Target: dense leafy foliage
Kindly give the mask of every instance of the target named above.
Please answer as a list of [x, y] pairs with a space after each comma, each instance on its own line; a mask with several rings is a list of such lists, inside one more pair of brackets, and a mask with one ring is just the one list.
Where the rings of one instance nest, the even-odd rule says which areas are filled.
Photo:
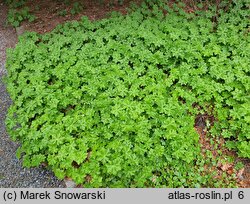
[[172, 10], [164, 4], [154, 4], [149, 7], [145, 4], [124, 16], [114, 13], [110, 19], [91, 22], [84, 16], [80, 22], [73, 22], [58, 26], [53, 32], [43, 35], [27, 33], [21, 37], [15, 49], [9, 50], [7, 63], [8, 75], [6, 79], [7, 87], [13, 102], [9, 110], [6, 122], [10, 135], [22, 144], [18, 151], [18, 155], [23, 157], [24, 166], [37, 166], [45, 161], [59, 178], [69, 177], [85, 186], [100, 187], [147, 187], [151, 186], [172, 187], [224, 186], [213, 178], [213, 174], [204, 174], [204, 161], [200, 150], [199, 137], [194, 128], [195, 119], [198, 114], [206, 113], [216, 118], [207, 129], [212, 136], [222, 136], [228, 140], [227, 146], [238, 151], [239, 156], [250, 158], [249, 133], [250, 129], [249, 66], [250, 52], [249, 41], [248, 0], [233, 2], [228, 12], [221, 11], [217, 23], [212, 20], [215, 13], [214, 9], [188, 14], [175, 4]]

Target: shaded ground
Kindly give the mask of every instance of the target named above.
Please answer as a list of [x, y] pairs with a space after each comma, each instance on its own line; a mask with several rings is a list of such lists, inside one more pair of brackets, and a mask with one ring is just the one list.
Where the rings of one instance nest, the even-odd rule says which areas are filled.
[[[22, 30], [26, 30], [35, 31], [39, 33], [43, 33], [48, 32], [55, 28], [57, 25], [66, 21], [79, 20], [83, 15], [88, 16], [89, 20], [94, 20], [101, 19], [107, 17], [113, 11], [118, 11], [124, 14], [127, 12], [127, 7], [133, 2], [138, 4], [142, 0], [123, 0], [123, 4], [119, 4], [117, 0], [114, 0], [112, 4], [110, 0], [89, 0], [79, 1], [82, 9], [78, 14], [72, 15], [71, 12], [75, 1], [70, 0], [71, 4], [65, 4], [64, 1], [38, 0], [34, 1], [27, 1], [26, 5], [30, 8], [30, 12], [38, 18], [34, 22], [30, 23], [26, 21], [22, 23]], [[59, 14], [66, 11], [65, 15]]]

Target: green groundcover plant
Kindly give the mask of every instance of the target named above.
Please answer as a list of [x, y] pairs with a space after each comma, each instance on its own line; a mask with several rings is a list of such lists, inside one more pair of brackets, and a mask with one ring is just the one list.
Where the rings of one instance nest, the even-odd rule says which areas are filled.
[[13, 26], [14, 27], [18, 27], [24, 21], [29, 20], [27, 21], [32, 22], [37, 18], [32, 14], [31, 15], [30, 10], [26, 5], [25, 7], [26, 0], [4, 0], [4, 3], [8, 5], [9, 8], [7, 18], [6, 24], [7, 23]]
[[29, 22], [33, 22], [36, 18], [33, 14], [30, 14], [29, 9], [28, 7], [24, 7], [24, 8], [18, 10], [16, 9], [11, 9], [8, 11], [7, 22], [8, 23], [13, 26], [16, 27], [20, 26], [20, 25], [23, 21], [28, 20]]
[[[147, 4], [143, 3], [141, 7], [133, 9], [125, 16], [113, 13], [111, 18], [92, 22], [84, 16], [80, 22], [72, 22], [60, 25], [53, 32], [42, 35], [35, 33], [27, 33], [20, 37], [19, 42], [15, 48], [8, 51], [6, 85], [13, 102], [9, 109], [6, 123], [10, 136], [21, 143], [17, 155], [23, 158], [23, 166], [32, 167], [45, 163], [53, 170], [58, 178], [70, 177], [77, 183], [87, 187], [224, 187], [231, 185], [216, 180], [213, 173], [205, 174], [204, 166], [208, 161], [202, 156], [199, 136], [194, 127], [196, 115], [205, 113], [215, 118], [207, 128], [208, 134], [214, 137], [224, 136], [228, 148], [236, 150], [239, 156], [250, 158], [249, 134], [250, 112], [250, 100], [249, 91], [250, 87], [249, 68], [250, 51], [249, 24], [249, 0], [232, 1], [228, 11], [216, 10], [212, 7], [206, 11], [191, 13], [184, 12], [181, 3], [170, 8], [164, 3]], [[213, 20], [217, 12], [217, 23]]]

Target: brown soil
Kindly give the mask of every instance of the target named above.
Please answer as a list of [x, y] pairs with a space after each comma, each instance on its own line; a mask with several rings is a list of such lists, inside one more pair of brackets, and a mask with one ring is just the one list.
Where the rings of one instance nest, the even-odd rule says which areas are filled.
[[[83, 16], [87, 16], [91, 21], [101, 19], [107, 17], [109, 13], [113, 11], [117, 11], [125, 14], [127, 11], [127, 9], [132, 2], [139, 4], [142, 0], [124, 0], [122, 5], [119, 4], [117, 0], [115, 0], [113, 4], [109, 4], [110, 0], [103, 0], [103, 3], [100, 3], [100, 0], [91, 0], [77, 1], [81, 3], [82, 8], [83, 8], [81, 12], [75, 15], [70, 14], [73, 7], [73, 3], [76, 2], [71, 0], [71, 4], [66, 4], [62, 1], [42, 0], [36, 0], [34, 1], [28, 0], [26, 4], [29, 8], [31, 13], [36, 16], [36, 20], [30, 23], [26, 21], [22, 23], [22, 29], [26, 31], [34, 31], [39, 33], [43, 33], [48, 32], [54, 29], [57, 25], [67, 21], [78, 20]], [[63, 16], [59, 13], [65, 10], [67, 14]]]

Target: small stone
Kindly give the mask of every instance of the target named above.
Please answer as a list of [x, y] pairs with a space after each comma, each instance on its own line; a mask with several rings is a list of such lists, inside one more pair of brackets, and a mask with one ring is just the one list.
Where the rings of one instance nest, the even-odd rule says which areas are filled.
[[25, 31], [25, 27], [23, 26], [18, 27], [16, 28], [16, 32], [18, 36], [22, 35]]
[[70, 179], [64, 179], [65, 184], [67, 188], [75, 188], [76, 187], [76, 183]]

